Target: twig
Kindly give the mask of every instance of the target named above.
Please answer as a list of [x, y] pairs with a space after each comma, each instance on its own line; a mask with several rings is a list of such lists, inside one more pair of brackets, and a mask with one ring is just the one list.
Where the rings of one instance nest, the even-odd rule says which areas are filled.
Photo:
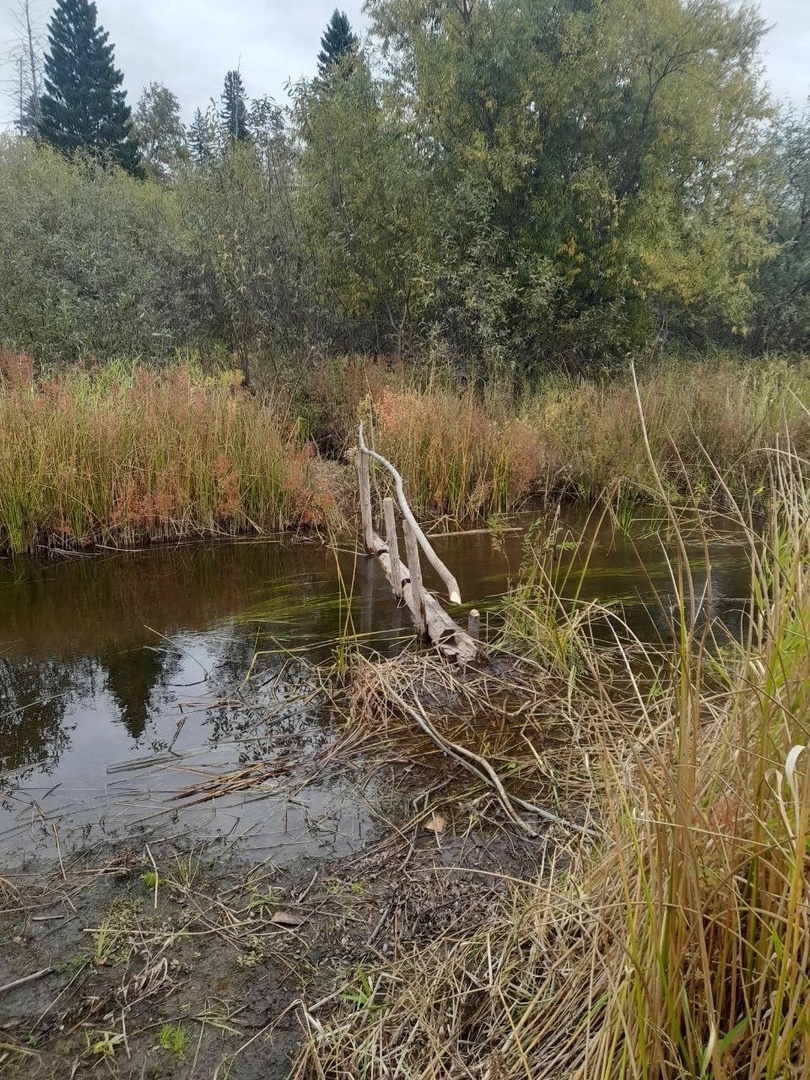
[[307, 886], [301, 894], [297, 898], [296, 903], [299, 904], [303, 903], [313, 887], [319, 875], [319, 871], [316, 870], [312, 878]]
[[55, 971], [54, 967], [48, 967], [6, 984], [0, 987], [0, 994], [1, 994], [33, 981], [37, 980], [46, 976]]
[[62, 857], [61, 848], [56, 824], [52, 822], [51, 826], [55, 842], [62, 876], [65, 883], [67, 883], [67, 878]]
[[155, 877], [154, 889], [153, 908], [156, 910], [158, 906], [158, 898], [159, 876], [157, 866], [148, 844], [146, 844], [145, 849], [152, 865]]
[[464, 767], [493, 788], [509, 818], [530, 836], [537, 837], [537, 832], [517, 814], [514, 803], [545, 820], [590, 837], [597, 837], [593, 830], [561, 817], [546, 809], [509, 796], [496, 772], [487, 760], [464, 747], [445, 738], [431, 724], [418, 699], [419, 711], [415, 709], [382, 677], [378, 676], [388, 694], [407, 715], [411, 717], [439, 748], [459, 762]]

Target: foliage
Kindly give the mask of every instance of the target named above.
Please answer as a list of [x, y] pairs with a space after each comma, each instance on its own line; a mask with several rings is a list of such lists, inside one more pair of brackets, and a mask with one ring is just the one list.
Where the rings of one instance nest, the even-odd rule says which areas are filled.
[[204, 277], [212, 317], [216, 318], [222, 337], [231, 343], [249, 380], [251, 356], [277, 349], [294, 348], [306, 336], [308, 316], [314, 300], [315, 287], [300, 248], [300, 239], [290, 218], [291, 165], [283, 139], [275, 137], [271, 113], [253, 109], [257, 127], [255, 141], [233, 143], [227, 154], [209, 162], [206, 169], [186, 172], [177, 188], [177, 196], [194, 255], [194, 266]]
[[[13, 218], [0, 220], [0, 247], [23, 268], [0, 325], [5, 340], [41, 355], [166, 354], [162, 343], [233, 348], [244, 370], [254, 354], [275, 364], [288, 350], [442, 357], [468, 378], [516, 381], [541, 378], [551, 367], [574, 373], [619, 372], [627, 355], [669, 346], [803, 349], [806, 343], [806, 117], [780, 115], [770, 124], [770, 106], [759, 80], [758, 49], [764, 25], [752, 7], [715, 0], [541, 0], [529, 6], [516, 0], [370, 0], [371, 35], [362, 49], [341, 12], [334, 13], [323, 39], [320, 74], [295, 85], [288, 108], [263, 97], [249, 103], [238, 71], [228, 71], [221, 103], [196, 112], [186, 139], [172, 93], [154, 83], [145, 91], [135, 117], [150, 173], [143, 196], [115, 180], [106, 227], [118, 212], [124, 228], [104, 231], [103, 258], [149, 287], [131, 290], [118, 274], [98, 273], [72, 204], [62, 204], [68, 186], [82, 207], [101, 181], [84, 163], [60, 192], [53, 166], [28, 159], [29, 175], [18, 168], [25, 153], [6, 139], [0, 155], [11, 154], [19, 183], [38, 185], [33, 200], [5, 194]], [[132, 248], [130, 199], [154, 205], [157, 217]], [[105, 86], [121, 96], [106, 36], [92, 24], [109, 70]], [[71, 11], [85, 10], [88, 34], [95, 9], [84, 0], [63, 0]], [[76, 247], [77, 257], [57, 267], [47, 253]], [[152, 285], [152, 257], [159, 272], [171, 267], [162, 292]], [[68, 330], [60, 342], [54, 313]]]
[[439, 4], [375, 0], [369, 5], [373, 28], [388, 52], [391, 92], [437, 188], [427, 264], [432, 319], [456, 348], [493, 353], [533, 351], [537, 357], [571, 350], [587, 356], [642, 343], [673, 310], [689, 325], [710, 309], [732, 323], [743, 323], [750, 306], [750, 280], [766, 251], [758, 228], [764, 208], [756, 203], [752, 169], [764, 103], [752, 69], [762, 24], [747, 8], [734, 13], [718, 0], [684, 6], [676, 0], [647, 0], [641, 6], [615, 0], [596, 5], [525, 5], [518, 2]]
[[181, 218], [176, 194], [156, 184], [143, 183], [119, 170], [106, 170], [95, 159], [79, 157], [73, 165], [48, 146], [38, 147], [30, 140], [0, 140], [0, 341], [6, 340], [44, 360], [95, 356], [106, 358], [127, 354], [165, 360], [175, 347], [215, 339], [219, 330], [205, 275], [194, 259], [188, 233]]
[[330, 327], [335, 344], [377, 351], [392, 341], [401, 352], [411, 315], [412, 293], [419, 288], [419, 265], [412, 242], [420, 213], [427, 213], [415, 150], [383, 105], [381, 90], [362, 59], [323, 95], [304, 82], [296, 90], [296, 119], [305, 142], [299, 160], [300, 189], [298, 209], [307, 228], [316, 277], [334, 308]]
[[754, 345], [761, 350], [777, 348], [803, 350], [810, 348], [810, 104], [799, 114], [790, 108], [778, 116], [771, 135], [771, 170], [766, 174], [772, 218], [770, 236], [777, 247], [775, 256], [763, 266], [757, 301]]
[[198, 166], [204, 166], [210, 163], [217, 155], [220, 139], [220, 119], [219, 114], [213, 105], [204, 114], [198, 107], [195, 111], [192, 123], [188, 132], [188, 144], [189, 152], [192, 162]]
[[132, 133], [130, 111], [125, 102], [125, 93], [120, 88], [124, 77], [113, 65], [113, 46], [107, 43], [108, 35], [98, 24], [96, 3], [86, 0], [58, 0], [49, 25], [49, 50], [45, 57], [45, 91], [41, 101], [41, 116], [38, 129], [41, 137], [67, 155], [82, 150], [106, 162], [114, 162], [133, 174], [139, 172], [138, 148]]
[[179, 102], [172, 92], [159, 83], [152, 82], [144, 90], [138, 101], [133, 120], [133, 129], [140, 147], [147, 173], [159, 180], [166, 181], [175, 176], [182, 164], [189, 159], [185, 128], [181, 122]]
[[226, 73], [221, 100], [221, 119], [223, 130], [231, 141], [245, 141], [248, 137], [248, 125], [247, 121], [248, 113], [245, 91], [240, 72], [236, 70], [231, 70]]

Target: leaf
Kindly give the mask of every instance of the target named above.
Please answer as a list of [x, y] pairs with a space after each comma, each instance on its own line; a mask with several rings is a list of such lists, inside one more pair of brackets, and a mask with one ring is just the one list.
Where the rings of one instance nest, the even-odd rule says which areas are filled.
[[440, 834], [444, 832], [446, 825], [445, 818], [441, 815], [434, 812], [424, 826], [425, 830], [436, 834]]
[[294, 913], [283, 911], [279, 911], [274, 914], [270, 920], [272, 924], [288, 928], [295, 928], [301, 926], [306, 920], [304, 917], [296, 915]]

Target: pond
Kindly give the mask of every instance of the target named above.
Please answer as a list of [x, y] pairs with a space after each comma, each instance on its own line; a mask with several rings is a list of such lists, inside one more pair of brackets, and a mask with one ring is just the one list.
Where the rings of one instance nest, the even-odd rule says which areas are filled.
[[[328, 751], [335, 737], [313, 664], [333, 659], [342, 630], [352, 627], [367, 647], [389, 656], [414, 636], [408, 614], [397, 607], [377, 563], [347, 551], [336, 554], [325, 544], [277, 539], [77, 556], [63, 561], [0, 561], [0, 850], [5, 856], [58, 840], [66, 846], [161, 821], [243, 839], [255, 854], [284, 861], [302, 852], [340, 854], [355, 849], [373, 827], [370, 798], [380, 778], [367, 774], [362, 762], [329, 760]], [[659, 523], [634, 521], [630, 535], [572, 513], [554, 526], [527, 516], [507, 526], [436, 538], [436, 549], [458, 578], [464, 600], [497, 618], [500, 597], [516, 582], [525, 552], [553, 543], [556, 561], [569, 569], [565, 591], [620, 606], [629, 625], [643, 638], [665, 631], [674, 543]], [[711, 612], [738, 633], [748, 587], [748, 562], [738, 536], [729, 530], [710, 547], [712, 572]], [[706, 577], [700, 545], [694, 545], [694, 574], [698, 595]], [[212, 798], [227, 777], [232, 792]]]

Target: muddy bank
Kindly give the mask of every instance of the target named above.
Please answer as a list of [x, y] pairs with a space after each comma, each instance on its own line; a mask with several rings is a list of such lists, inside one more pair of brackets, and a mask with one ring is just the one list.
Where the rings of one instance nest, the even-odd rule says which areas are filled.
[[[288, 1075], [309, 1027], [323, 1022], [356, 991], [358, 1008], [370, 994], [369, 965], [481, 920], [496, 894], [502, 896], [537, 869], [547, 838], [531, 840], [510, 831], [455, 830], [445, 818], [414, 809], [429, 806], [429, 793], [389, 808], [400, 820], [386, 835], [350, 857], [323, 861], [304, 856], [286, 868], [250, 861], [241, 845], [170, 831], [135, 834], [125, 843], [100, 843], [62, 859], [28, 861], [9, 871], [0, 883], [0, 1069], [9, 1080], [33, 1076], [57, 1080], [69, 1076], [282, 1078]], [[352, 986], [335, 997], [335, 986]]]

